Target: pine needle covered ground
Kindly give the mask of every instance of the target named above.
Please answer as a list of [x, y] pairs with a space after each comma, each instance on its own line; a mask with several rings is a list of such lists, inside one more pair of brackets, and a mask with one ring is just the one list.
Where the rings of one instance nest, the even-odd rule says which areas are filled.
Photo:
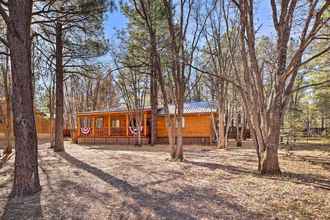
[[257, 164], [255, 152], [250, 143], [245, 143], [248, 147], [219, 150], [212, 147], [186, 146], [185, 159], [184, 163], [170, 162], [166, 159], [169, 158], [167, 146], [147, 147], [105, 146], [82, 146], [66, 142], [66, 153], [54, 153], [46, 144], [40, 145], [39, 154], [40, 175], [42, 187], [42, 192], [22, 200], [8, 200], [12, 182], [13, 170], [13, 158], [0, 170], [0, 216], [4, 219], [139, 219], [297, 219], [330, 219], [330, 146], [326, 144], [314, 146], [306, 145], [302, 147], [297, 146], [290, 152], [284, 149], [280, 151], [280, 162], [283, 173], [282, 177], [266, 177], [258, 175], [256, 171]]

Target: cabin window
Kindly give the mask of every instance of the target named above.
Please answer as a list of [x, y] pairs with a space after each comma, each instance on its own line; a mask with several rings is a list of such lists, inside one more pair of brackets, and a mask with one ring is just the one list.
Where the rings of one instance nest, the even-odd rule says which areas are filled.
[[[182, 117], [182, 128], [185, 128], [185, 119], [186, 118]], [[176, 122], [176, 128], [178, 128], [178, 119]]]
[[99, 128], [97, 129], [102, 128], [104, 127], [104, 121], [103, 117], [101, 118], [97, 118], [96, 121], [96, 128]]
[[111, 122], [111, 127], [114, 128], [120, 128], [120, 120], [118, 119], [113, 119]]
[[86, 117], [85, 118], [81, 118], [80, 121], [80, 127], [83, 128], [91, 128], [91, 119]]

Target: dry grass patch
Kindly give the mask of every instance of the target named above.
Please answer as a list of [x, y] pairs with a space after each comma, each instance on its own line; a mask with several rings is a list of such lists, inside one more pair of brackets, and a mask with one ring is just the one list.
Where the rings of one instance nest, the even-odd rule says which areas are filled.
[[41, 145], [39, 152], [40, 158], [40, 173], [42, 188], [42, 192], [29, 198], [20, 201], [7, 199], [12, 182], [13, 160], [9, 161], [0, 171], [0, 215], [5, 219], [121, 219], [277, 219], [330, 219], [330, 170], [325, 162], [330, 160], [329, 152], [320, 150], [296, 150], [289, 153], [285, 150], [281, 151], [280, 155], [283, 177], [268, 177], [260, 176], [256, 171], [256, 158], [254, 149], [242, 148], [232, 148], [228, 150], [218, 150], [213, 147], [186, 146], [185, 160], [183, 163], [167, 161], [169, 150], [167, 146], [144, 147], [124, 146], [81, 146], [66, 142], [66, 153], [55, 153], [45, 145]]

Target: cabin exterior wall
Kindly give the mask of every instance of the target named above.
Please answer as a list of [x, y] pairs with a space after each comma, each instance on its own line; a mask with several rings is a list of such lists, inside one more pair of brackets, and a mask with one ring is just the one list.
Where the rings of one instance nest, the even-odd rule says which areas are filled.
[[[182, 133], [183, 131], [183, 137], [209, 137], [212, 133], [212, 123], [211, 119], [210, 114], [194, 114], [190, 113], [192, 114], [185, 114], [184, 117], [183, 128]], [[162, 116], [157, 118], [157, 134], [158, 138], [168, 137], [168, 133], [166, 125], [166, 117]]]
[[[50, 134], [50, 119], [44, 116], [46, 115], [40, 112], [36, 112], [35, 114], [36, 126], [37, 134]], [[4, 102], [0, 102], [0, 134], [5, 133], [6, 129], [6, 117], [7, 119], [6, 110], [6, 103]]]
[[[137, 144], [137, 137], [130, 132], [129, 126], [131, 119], [133, 116], [127, 112], [106, 112], [102, 113], [94, 113], [78, 114], [78, 126], [77, 143], [88, 144]], [[190, 113], [184, 115], [183, 140], [185, 144], [210, 144], [212, 139], [212, 122], [210, 113]], [[166, 117], [160, 114], [157, 119], [157, 144], [164, 144], [168, 142], [167, 129], [165, 121]], [[150, 134], [150, 121], [151, 115], [150, 111], [145, 111], [142, 122], [141, 140], [142, 144], [149, 144]], [[87, 119], [89, 120], [88, 124], [91, 130], [88, 134], [81, 134], [81, 128], [85, 124], [80, 122]], [[103, 120], [102, 128], [97, 128], [97, 120]]]

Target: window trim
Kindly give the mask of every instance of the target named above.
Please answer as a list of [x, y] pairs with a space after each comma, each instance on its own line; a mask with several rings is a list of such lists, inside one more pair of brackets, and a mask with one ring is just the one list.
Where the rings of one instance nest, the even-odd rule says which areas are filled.
[[111, 119], [111, 128], [115, 128], [116, 129], [120, 128], [120, 119]]
[[91, 128], [92, 124], [92, 122], [91, 118], [87, 117], [82, 117], [80, 120], [80, 127], [83, 128]]
[[[95, 120], [95, 127], [96, 129], [100, 129], [105, 127], [104, 124], [104, 117], [97, 117]], [[102, 123], [100, 127], [99, 128], [98, 123], [101, 119], [102, 121]]]

